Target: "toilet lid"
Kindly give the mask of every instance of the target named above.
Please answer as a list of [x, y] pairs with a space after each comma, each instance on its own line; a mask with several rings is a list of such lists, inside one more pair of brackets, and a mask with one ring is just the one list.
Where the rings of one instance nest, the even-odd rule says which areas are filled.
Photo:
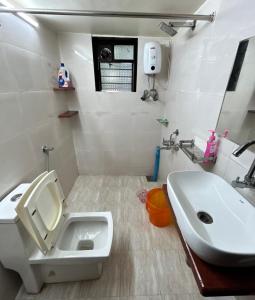
[[27, 191], [23, 195], [16, 209], [17, 214], [31, 236], [44, 254], [53, 247], [56, 241], [59, 230], [63, 221], [63, 207], [64, 195], [55, 170], [50, 172], [45, 172], [37, 177], [31, 184]]

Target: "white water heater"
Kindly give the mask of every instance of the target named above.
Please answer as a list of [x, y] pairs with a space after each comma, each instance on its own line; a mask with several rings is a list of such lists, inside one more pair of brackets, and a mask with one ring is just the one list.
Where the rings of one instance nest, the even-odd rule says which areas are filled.
[[144, 73], [147, 74], [156, 74], [160, 72], [161, 68], [161, 47], [159, 43], [157, 42], [149, 42], [145, 44], [144, 49]]

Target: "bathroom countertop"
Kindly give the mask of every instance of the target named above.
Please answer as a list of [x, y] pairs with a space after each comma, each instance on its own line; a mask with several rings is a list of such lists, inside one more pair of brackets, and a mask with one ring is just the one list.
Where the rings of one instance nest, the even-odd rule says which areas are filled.
[[[255, 295], [255, 267], [241, 268], [227, 268], [212, 265], [202, 260], [193, 252], [184, 239], [180, 230], [177, 223], [175, 222], [182, 244], [186, 254], [188, 264], [192, 270], [194, 276], [201, 294], [204, 296], [223, 296], [246, 295]], [[168, 199], [167, 184], [163, 184], [163, 189]]]

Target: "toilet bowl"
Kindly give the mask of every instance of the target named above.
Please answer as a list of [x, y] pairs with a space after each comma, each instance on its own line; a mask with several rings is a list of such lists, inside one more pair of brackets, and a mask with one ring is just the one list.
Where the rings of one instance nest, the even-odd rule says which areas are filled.
[[64, 196], [55, 171], [46, 172], [37, 177], [31, 184], [23, 184], [19, 186], [0, 202], [0, 238], [6, 242], [0, 244], [0, 259], [4, 267], [17, 271], [20, 275], [23, 281], [25, 288], [28, 293], [38, 293], [44, 283], [49, 283], [95, 279], [101, 276], [102, 270], [102, 264], [110, 255], [113, 236], [113, 225], [111, 212], [86, 212], [63, 214], [63, 208]]

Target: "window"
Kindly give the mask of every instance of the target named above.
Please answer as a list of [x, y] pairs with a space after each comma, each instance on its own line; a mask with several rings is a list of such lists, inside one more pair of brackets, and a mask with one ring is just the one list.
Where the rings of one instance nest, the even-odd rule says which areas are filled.
[[96, 91], [129, 91], [136, 92], [137, 59], [137, 38], [122, 38], [100, 37], [92, 37], [93, 54], [94, 62], [95, 81]]

